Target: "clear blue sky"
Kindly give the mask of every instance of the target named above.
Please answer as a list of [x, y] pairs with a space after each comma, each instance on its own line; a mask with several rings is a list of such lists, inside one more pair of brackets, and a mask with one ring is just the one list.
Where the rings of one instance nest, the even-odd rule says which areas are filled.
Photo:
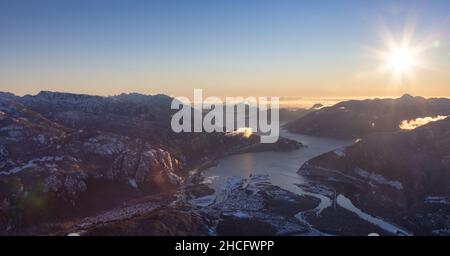
[[[207, 94], [220, 96], [231, 95], [328, 96], [343, 96], [357, 94], [364, 96], [389, 94], [385, 84], [377, 88], [373, 87], [384, 82], [383, 78], [355, 82], [355, 74], [374, 63], [364, 55], [363, 46], [383, 48], [382, 44], [375, 31], [382, 21], [394, 33], [400, 33], [409, 16], [416, 17], [418, 38], [437, 32], [440, 45], [439, 51], [429, 56], [438, 58], [439, 68], [443, 68], [450, 59], [449, 35], [450, 1], [374, 1], [355, 0], [351, 1], [327, 0], [301, 1], [227, 0], [136, 1], [94, 0], [89, 1], [61, 0], [48, 1], [0, 0], [0, 90], [19, 94], [34, 93], [40, 90], [56, 90], [109, 95], [121, 92], [137, 91], [147, 93], [161, 92], [173, 95], [190, 95], [195, 87], [205, 88]], [[450, 89], [444, 92], [443, 81], [448, 78], [444, 73], [438, 82], [435, 76], [424, 74], [414, 86], [413, 92], [427, 94], [417, 83], [427, 83], [430, 96], [439, 93], [450, 95]], [[399, 88], [399, 92], [411, 88]]]

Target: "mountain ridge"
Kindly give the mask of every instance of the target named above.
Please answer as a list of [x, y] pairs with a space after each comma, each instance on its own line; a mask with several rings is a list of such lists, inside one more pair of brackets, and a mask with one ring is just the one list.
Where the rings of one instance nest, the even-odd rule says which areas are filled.
[[285, 125], [289, 131], [313, 135], [343, 138], [357, 138], [375, 132], [385, 132], [400, 131], [399, 125], [402, 121], [431, 116], [446, 115], [450, 115], [450, 99], [444, 98], [431, 98], [427, 99], [419, 96], [414, 97], [408, 94], [406, 94], [401, 97], [396, 99], [378, 99], [354, 100], [344, 101], [336, 104], [330, 107], [321, 108]]

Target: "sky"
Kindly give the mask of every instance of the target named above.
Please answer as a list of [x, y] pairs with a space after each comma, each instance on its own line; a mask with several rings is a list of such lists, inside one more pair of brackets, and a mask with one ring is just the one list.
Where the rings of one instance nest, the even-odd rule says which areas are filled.
[[[184, 0], [138, 1], [134, 0], [48, 1], [0, 0], [0, 91], [8, 91], [19, 95], [34, 94], [42, 90], [60, 91], [101, 95], [112, 95], [124, 92], [137, 92], [149, 94], [162, 93], [174, 96], [193, 97], [193, 88], [202, 88], [207, 96], [354, 97], [398, 96], [404, 93], [426, 96], [450, 96], [450, 0], [409, 1], [337, 0], [268, 1], [264, 0]], [[387, 61], [373, 52], [386, 51], [386, 30], [397, 41], [401, 42], [406, 30], [411, 32], [410, 48], [421, 45], [420, 56], [415, 56], [423, 65], [412, 66], [402, 73], [399, 80], [396, 68], [383, 68]]]

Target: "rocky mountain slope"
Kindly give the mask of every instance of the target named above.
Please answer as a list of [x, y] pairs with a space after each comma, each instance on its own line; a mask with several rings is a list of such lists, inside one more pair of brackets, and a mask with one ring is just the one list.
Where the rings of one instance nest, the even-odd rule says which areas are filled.
[[[45, 220], [69, 219], [76, 216], [87, 216], [100, 210], [109, 209], [129, 200], [152, 194], [174, 194], [189, 170], [199, 164], [243, 149], [251, 150], [250, 146], [258, 143], [259, 139], [255, 134], [248, 138], [241, 136], [230, 136], [224, 133], [174, 133], [170, 128], [170, 121], [172, 113], [170, 106], [172, 98], [162, 95], [123, 94], [111, 97], [107, 97], [51, 92], [42, 92], [34, 96], [28, 95], [20, 97], [7, 93], [0, 93], [0, 233], [11, 234]], [[264, 148], [256, 147], [255, 150], [268, 150], [290, 148], [288, 140], [281, 140], [281, 144], [274, 144], [273, 148]]]
[[397, 99], [379, 99], [357, 100], [344, 101], [330, 107], [325, 107], [310, 113], [301, 118], [287, 124], [286, 128], [291, 131], [306, 134], [344, 138], [355, 138], [376, 132], [391, 132], [400, 130], [399, 126], [403, 120], [410, 120], [422, 117], [446, 116], [450, 115], [450, 99], [440, 98], [434, 98], [426, 99], [422, 97], [414, 97], [406, 94]]
[[342, 195], [352, 200], [353, 204], [364, 211], [385, 218], [401, 225], [416, 234], [448, 234], [450, 227], [450, 118], [430, 123], [410, 131], [374, 133], [364, 137], [353, 145], [330, 152], [310, 160], [300, 168], [299, 173], [321, 184], [330, 187], [335, 191], [335, 195]]

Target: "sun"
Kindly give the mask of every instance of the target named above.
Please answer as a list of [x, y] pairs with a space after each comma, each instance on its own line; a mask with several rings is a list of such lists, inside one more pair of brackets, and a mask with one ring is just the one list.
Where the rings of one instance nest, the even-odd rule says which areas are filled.
[[405, 74], [411, 72], [414, 67], [418, 65], [418, 56], [413, 50], [408, 47], [401, 47], [403, 48], [392, 49], [386, 53], [385, 62], [385, 66], [390, 70], [396, 73]]
[[403, 36], [396, 36], [388, 29], [381, 29], [380, 38], [385, 47], [377, 49], [371, 48], [370, 50], [375, 58], [377, 58], [380, 62], [378, 67], [376, 70], [382, 73], [387, 73], [391, 74], [391, 82], [398, 84], [403, 84], [409, 81], [416, 80], [419, 69], [430, 69], [429, 65], [424, 61], [425, 53], [429, 48], [430, 43], [424, 39], [417, 41], [413, 35], [414, 30], [413, 26], [406, 26]]
[[393, 40], [390, 40], [385, 50], [381, 51], [378, 51], [378, 57], [380, 57], [382, 62], [382, 69], [388, 72], [392, 73], [393, 76], [399, 78], [404, 78], [409, 76], [413, 76], [416, 69], [423, 66], [422, 57], [421, 53], [425, 50], [419, 45], [414, 45], [411, 41], [404, 38], [400, 43]]

